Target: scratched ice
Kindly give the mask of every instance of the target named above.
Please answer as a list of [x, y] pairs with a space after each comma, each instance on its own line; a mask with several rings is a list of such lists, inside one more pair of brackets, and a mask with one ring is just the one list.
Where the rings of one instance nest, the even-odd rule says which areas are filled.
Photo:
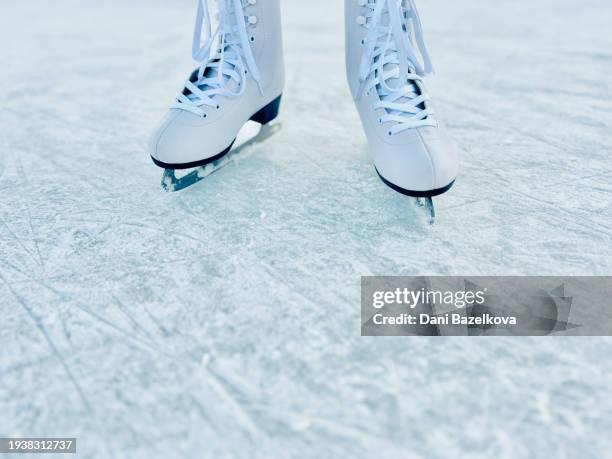
[[419, 2], [438, 75], [430, 83], [439, 110], [462, 152], [462, 173], [453, 192], [437, 200], [438, 223], [429, 228], [409, 201], [380, 184], [369, 162], [364, 139], [344, 78], [342, 1], [284, 1], [284, 19], [288, 78], [280, 133], [186, 192], [171, 195], [160, 192], [160, 172], [146, 156], [147, 136], [191, 69], [189, 50], [195, 1], [5, 1], [0, 23], [0, 435], [76, 436], [81, 457], [111, 458], [297, 458], [344, 457], [461, 458], [610, 457], [612, 341], [606, 339], [539, 340], [361, 339], [358, 327], [360, 275], [375, 274], [507, 274], [612, 275], [612, 87], [611, 5], [608, 0], [508, 0]]

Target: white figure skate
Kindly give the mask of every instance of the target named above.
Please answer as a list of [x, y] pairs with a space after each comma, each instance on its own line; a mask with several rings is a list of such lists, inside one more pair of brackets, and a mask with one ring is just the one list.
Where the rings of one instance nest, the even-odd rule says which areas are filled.
[[422, 78], [434, 70], [424, 41], [422, 27], [414, 0], [345, 0], [346, 36], [346, 62], [349, 85], [365, 130], [376, 171], [384, 183], [396, 191], [415, 198], [419, 206], [426, 206], [429, 211], [430, 223], [434, 222], [435, 216], [432, 198], [449, 190], [457, 177], [458, 163], [456, 152], [447, 138], [444, 128], [436, 117]]
[[[207, 0], [199, 0], [193, 42], [193, 57], [200, 65], [192, 74], [152, 137], [150, 144], [150, 153], [154, 163], [165, 170], [162, 185], [167, 191], [177, 191], [200, 180], [214, 171], [216, 165], [225, 161], [242, 127], [250, 120], [265, 126], [277, 117], [284, 84], [284, 66], [281, 33], [280, 0], [218, 0], [218, 29], [213, 33]], [[188, 175], [190, 179], [177, 179], [174, 170], [197, 168], [202, 169]], [[262, 129], [263, 137], [269, 136], [274, 130]], [[206, 38], [202, 46], [203, 31]]]

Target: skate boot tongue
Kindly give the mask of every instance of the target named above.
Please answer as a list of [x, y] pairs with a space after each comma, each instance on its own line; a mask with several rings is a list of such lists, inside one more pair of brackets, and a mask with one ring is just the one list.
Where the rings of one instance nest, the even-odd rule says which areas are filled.
[[[219, 12], [217, 15], [218, 27], [216, 40], [212, 45], [212, 52], [205, 64], [204, 70], [200, 77], [193, 81], [199, 89], [203, 91], [221, 89], [223, 88], [229, 92], [234, 93], [240, 90], [239, 83], [229, 75], [236, 72], [238, 64], [238, 60], [241, 56], [240, 50], [238, 49], [241, 45], [239, 39], [236, 35], [238, 17], [229, 9], [228, 1], [219, 0]], [[197, 97], [191, 93], [190, 98], [192, 100]]]
[[[414, 79], [410, 79], [405, 75], [401, 75], [402, 70], [399, 61], [398, 45], [393, 38], [388, 37], [381, 40], [388, 40], [388, 48], [384, 55], [379, 57], [378, 59], [384, 58], [384, 60], [390, 62], [383, 66], [383, 73], [386, 75], [397, 75], [391, 76], [376, 86], [377, 92], [382, 101], [390, 97], [393, 97], [400, 89], [403, 94], [393, 101], [398, 104], [405, 104], [420, 96], [421, 92]], [[391, 28], [390, 12], [387, 10], [383, 15], [382, 20], [382, 24], [386, 27]], [[409, 75], [418, 76], [414, 64], [410, 63], [408, 65]], [[401, 115], [402, 112], [395, 110], [387, 110], [388, 113], [394, 115]], [[379, 78], [383, 77], [379, 74]]]
[[[391, 77], [384, 81], [385, 84], [379, 84], [376, 86], [376, 90], [381, 100], [386, 100], [389, 96], [394, 97], [400, 90], [402, 91], [400, 96], [393, 101], [399, 105], [409, 103], [416, 98], [421, 96], [421, 92], [414, 80], [410, 80], [406, 78], [401, 79], [397, 77]], [[400, 70], [398, 64], [386, 64], [383, 70], [385, 74], [397, 72], [398, 75]], [[387, 110], [389, 114], [400, 115], [402, 112], [395, 110]], [[414, 73], [414, 69], [411, 69], [411, 73]], [[424, 108], [421, 103], [421, 108]]]
[[429, 54], [424, 42], [420, 20], [413, 0], [377, 0], [376, 2], [368, 1], [365, 5], [370, 11], [362, 20], [369, 31], [364, 44], [364, 52], [360, 66], [361, 89], [367, 93], [375, 88], [380, 100], [376, 107], [385, 109], [386, 114], [380, 118], [380, 124], [390, 124], [389, 135], [391, 136], [410, 128], [437, 124], [430, 118], [434, 111], [428, 110], [426, 102], [428, 99], [419, 82], [423, 76], [433, 71]]
[[[196, 85], [202, 92], [220, 90], [224, 90], [230, 93], [238, 93], [240, 90], [240, 84], [229, 76], [228, 73], [237, 71], [237, 67], [232, 61], [228, 61], [227, 58], [223, 59], [219, 57], [214, 57], [207, 65], [201, 78], [196, 70], [192, 75], [190, 81]], [[193, 102], [198, 98], [195, 94], [191, 93], [186, 96]], [[225, 46], [224, 52], [226, 58], [232, 51]]]
[[[194, 59], [200, 63], [200, 67], [192, 74], [172, 108], [188, 111], [198, 116], [206, 117], [206, 107], [215, 107], [219, 110], [219, 105], [216, 101], [216, 96], [234, 98], [243, 95], [250, 78], [256, 82], [262, 94], [259, 71], [251, 47], [242, 0], [219, 0], [218, 25], [213, 35], [211, 20], [205, 0], [198, 0], [198, 9], [194, 34], [192, 52]], [[204, 45], [201, 44], [203, 32], [205, 32], [206, 40]]]

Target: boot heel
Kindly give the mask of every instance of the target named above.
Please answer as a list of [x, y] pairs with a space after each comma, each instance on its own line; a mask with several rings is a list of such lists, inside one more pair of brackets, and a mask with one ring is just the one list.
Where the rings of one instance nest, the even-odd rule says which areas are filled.
[[251, 120], [264, 125], [268, 124], [272, 121], [278, 116], [279, 112], [282, 95], [274, 100], [266, 106], [260, 110], [251, 117]]

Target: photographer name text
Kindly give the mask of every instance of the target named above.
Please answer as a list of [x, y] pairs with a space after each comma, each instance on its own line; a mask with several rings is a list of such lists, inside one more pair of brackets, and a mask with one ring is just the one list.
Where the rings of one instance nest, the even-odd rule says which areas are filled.
[[496, 325], [517, 325], [517, 318], [514, 316], [493, 316], [489, 314], [485, 314], [478, 316], [466, 316], [461, 313], [447, 313], [436, 316], [425, 314], [414, 314], [404, 313], [393, 316], [388, 316], [378, 313], [373, 316], [372, 320], [375, 325], [487, 325], [491, 326]]

